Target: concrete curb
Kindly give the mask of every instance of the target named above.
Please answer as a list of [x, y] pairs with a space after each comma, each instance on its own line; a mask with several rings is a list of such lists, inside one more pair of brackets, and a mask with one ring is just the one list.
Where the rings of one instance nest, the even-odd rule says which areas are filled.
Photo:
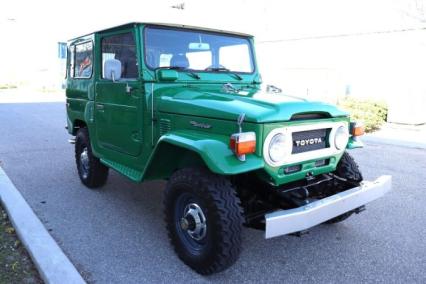
[[0, 166], [0, 201], [3, 205], [21, 241], [26, 248], [42, 278], [45, 282], [54, 284], [71, 283], [75, 284], [86, 283], [78, 272], [74, 266], [63, 252], [56, 242], [47, 231], [41, 222], [8, 177]]
[[378, 137], [367, 135], [363, 137], [362, 136], [362, 141], [369, 143], [385, 144], [390, 145], [413, 148], [422, 149], [426, 149], [426, 143], [413, 142], [409, 141], [393, 139]]

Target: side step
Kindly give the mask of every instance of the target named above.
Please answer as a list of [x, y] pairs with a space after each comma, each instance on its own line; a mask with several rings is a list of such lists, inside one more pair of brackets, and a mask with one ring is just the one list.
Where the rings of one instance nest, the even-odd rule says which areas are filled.
[[101, 158], [100, 161], [105, 165], [108, 167], [113, 169], [135, 182], [141, 182], [142, 178], [143, 178], [143, 174], [142, 172], [126, 166], [116, 162], [107, 159]]

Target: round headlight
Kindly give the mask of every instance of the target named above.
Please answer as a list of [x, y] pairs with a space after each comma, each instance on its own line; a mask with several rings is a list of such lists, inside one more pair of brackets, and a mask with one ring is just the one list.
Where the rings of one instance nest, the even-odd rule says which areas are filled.
[[342, 126], [340, 126], [336, 131], [335, 138], [334, 136], [335, 147], [339, 150], [341, 150], [345, 148], [348, 142], [349, 136], [348, 130], [346, 127]]
[[283, 134], [279, 133], [272, 137], [270, 144], [269, 145], [269, 156], [272, 161], [276, 163], [282, 161], [284, 158], [286, 154], [286, 150], [285, 137]]

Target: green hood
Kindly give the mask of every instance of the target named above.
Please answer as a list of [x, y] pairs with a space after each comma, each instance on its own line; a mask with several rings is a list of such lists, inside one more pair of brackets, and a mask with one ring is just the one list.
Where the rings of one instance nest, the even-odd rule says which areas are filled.
[[187, 87], [162, 88], [161, 96], [157, 102], [157, 107], [160, 112], [164, 112], [230, 120], [236, 120], [241, 113], [245, 113], [245, 121], [260, 123], [287, 121], [295, 114], [308, 113], [321, 113], [331, 117], [347, 116], [348, 114], [334, 106], [320, 102], [312, 102], [301, 98], [280, 94], [271, 94], [258, 91], [246, 92], [240, 91], [240, 94], [231, 94], [223, 92], [206, 92], [195, 89], [192, 90]]

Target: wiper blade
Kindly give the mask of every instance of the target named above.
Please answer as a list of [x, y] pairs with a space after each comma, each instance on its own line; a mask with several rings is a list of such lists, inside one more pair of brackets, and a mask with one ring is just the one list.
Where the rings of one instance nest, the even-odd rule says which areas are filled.
[[154, 69], [157, 70], [164, 69], [177, 70], [182, 70], [186, 69], [185, 67], [177, 66], [161, 66], [163, 67], [158, 67]]
[[209, 71], [222, 71], [229, 72], [230, 70], [224, 67], [209, 67], [204, 70]]
[[231, 72], [231, 70], [227, 68], [223, 67], [209, 67], [204, 70], [208, 71], [223, 72], [228, 72], [239, 80], [243, 80], [243, 78], [239, 75], [237, 73]]
[[243, 80], [243, 78], [239, 75], [236, 73], [232, 73], [234, 72], [230, 73], [231, 74], [235, 76], [239, 81]]
[[185, 69], [186, 72], [196, 79], [198, 79], [198, 80], [202, 78], [197, 74], [193, 72], [193, 71], [189, 69]]
[[181, 71], [185, 71], [189, 74], [196, 79], [201, 79], [201, 77], [200, 76], [189, 69], [185, 67], [179, 66], [162, 66], [164, 67], [159, 67], [155, 68], [155, 70], [164, 69], [177, 70]]

